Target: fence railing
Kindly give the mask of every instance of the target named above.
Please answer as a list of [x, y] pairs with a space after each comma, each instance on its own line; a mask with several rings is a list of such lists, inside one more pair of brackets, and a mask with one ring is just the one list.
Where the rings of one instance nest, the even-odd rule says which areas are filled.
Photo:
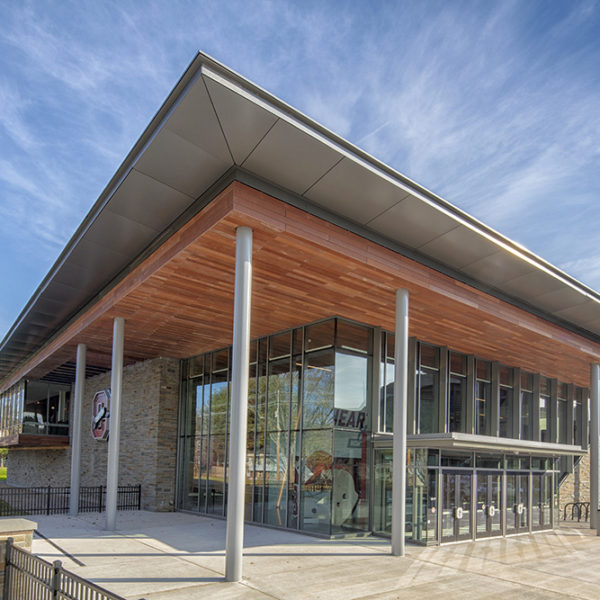
[[6, 543], [6, 566], [4, 584], [4, 600], [126, 600], [121, 596], [113, 593], [65, 569], [59, 560], [50, 563], [15, 545], [10, 537]]
[[[38, 514], [50, 515], [55, 514], [65, 514], [69, 512], [70, 487], [48, 487], [12, 488], [4, 487], [0, 488], [0, 516], [22, 516]], [[106, 506], [106, 487], [102, 486], [80, 487], [79, 506], [79, 512], [102, 512]], [[117, 510], [141, 510], [141, 485], [119, 486], [117, 494]]]

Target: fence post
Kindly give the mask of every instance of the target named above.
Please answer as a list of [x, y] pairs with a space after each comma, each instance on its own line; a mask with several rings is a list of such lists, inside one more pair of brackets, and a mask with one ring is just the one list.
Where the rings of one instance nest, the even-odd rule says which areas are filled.
[[8, 596], [10, 584], [9, 579], [10, 575], [10, 571], [9, 567], [11, 558], [11, 552], [14, 539], [10, 537], [6, 540], [5, 561], [5, 567], [4, 574], [3, 599], [8, 600]]
[[52, 598], [59, 598], [60, 584], [60, 572], [62, 568], [62, 563], [59, 559], [53, 562], [53, 573], [52, 582], [51, 586]]
[[50, 515], [50, 503], [51, 505], [50, 499], [51, 487], [52, 486], [48, 485], [47, 492], [47, 499], [46, 514], [49, 515]]
[[141, 510], [141, 484], [138, 484], [138, 511]]
[[101, 484], [99, 487], [99, 512], [102, 512], [103, 510], [102, 502], [103, 496], [103, 487]]

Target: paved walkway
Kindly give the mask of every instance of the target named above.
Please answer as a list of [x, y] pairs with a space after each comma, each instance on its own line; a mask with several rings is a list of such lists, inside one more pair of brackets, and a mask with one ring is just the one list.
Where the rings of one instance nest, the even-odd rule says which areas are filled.
[[598, 600], [600, 596], [600, 538], [587, 528], [564, 528], [553, 532], [430, 548], [408, 546], [406, 558], [391, 558], [389, 541], [371, 537], [354, 540], [321, 540], [298, 534], [246, 525], [246, 548], [243, 583], [224, 583], [224, 555], [225, 521], [178, 513], [151, 513], [143, 512], [119, 512], [117, 533], [103, 531], [104, 516], [96, 513], [74, 518], [64, 516], [36, 517], [39, 531], [83, 564], [79, 565], [63, 555], [54, 547], [39, 537], [34, 540], [33, 551], [49, 560], [61, 559], [67, 568], [129, 599], [164, 600], [192, 599], [211, 600], [297, 600], [376, 600], [409, 599], [413, 600], [530, 599], [581, 599]]

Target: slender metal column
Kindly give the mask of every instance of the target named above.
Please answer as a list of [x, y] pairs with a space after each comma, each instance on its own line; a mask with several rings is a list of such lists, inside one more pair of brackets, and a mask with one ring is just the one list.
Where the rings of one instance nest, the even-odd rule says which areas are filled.
[[408, 360], [408, 335], [409, 319], [408, 315], [409, 295], [407, 290], [401, 289], [396, 291], [396, 318], [395, 341], [395, 381], [394, 390], [393, 449], [392, 513], [392, 534], [391, 538], [392, 556], [405, 556], [405, 509], [406, 475], [407, 408], [408, 400], [407, 372]]
[[236, 254], [232, 362], [231, 423], [229, 462], [226, 540], [226, 580], [230, 582], [240, 581], [242, 576], [242, 561], [243, 549], [245, 481], [247, 425], [250, 327], [252, 263], [252, 230], [247, 227], [238, 227], [236, 231]]
[[590, 430], [590, 528], [598, 530], [599, 475], [599, 389], [600, 365], [596, 363], [591, 365], [590, 398], [590, 415], [591, 417]]
[[82, 406], [86, 367], [86, 344], [78, 344], [77, 348], [75, 385], [71, 419], [71, 468], [70, 491], [70, 506], [69, 511], [70, 515], [77, 515], [79, 503], [80, 477], [81, 432]]
[[124, 327], [124, 319], [117, 316], [114, 320], [113, 337], [111, 383], [111, 392], [109, 412], [109, 434], [107, 468], [106, 513], [106, 529], [112, 531], [116, 529], [119, 459], [121, 402], [123, 367]]

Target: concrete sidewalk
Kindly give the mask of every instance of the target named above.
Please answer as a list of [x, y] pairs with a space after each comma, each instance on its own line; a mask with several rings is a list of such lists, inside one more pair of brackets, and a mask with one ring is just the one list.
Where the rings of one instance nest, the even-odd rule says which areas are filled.
[[104, 532], [104, 515], [93, 513], [75, 518], [64, 516], [36, 517], [39, 531], [85, 566], [80, 566], [41, 538], [34, 539], [33, 552], [49, 560], [62, 559], [65, 567], [129, 599], [166, 600], [190, 599], [247, 600], [338, 599], [388, 600], [404, 598], [417, 600], [488, 599], [580, 599], [598, 600], [600, 596], [600, 538], [587, 528], [563, 528], [553, 532], [428, 548], [407, 546], [407, 557], [401, 559], [389, 556], [390, 546], [387, 540], [371, 537], [354, 540], [321, 540], [298, 534], [246, 525], [243, 583], [224, 583], [225, 521], [178, 513], [152, 513], [142, 512], [118, 512], [118, 532]]

